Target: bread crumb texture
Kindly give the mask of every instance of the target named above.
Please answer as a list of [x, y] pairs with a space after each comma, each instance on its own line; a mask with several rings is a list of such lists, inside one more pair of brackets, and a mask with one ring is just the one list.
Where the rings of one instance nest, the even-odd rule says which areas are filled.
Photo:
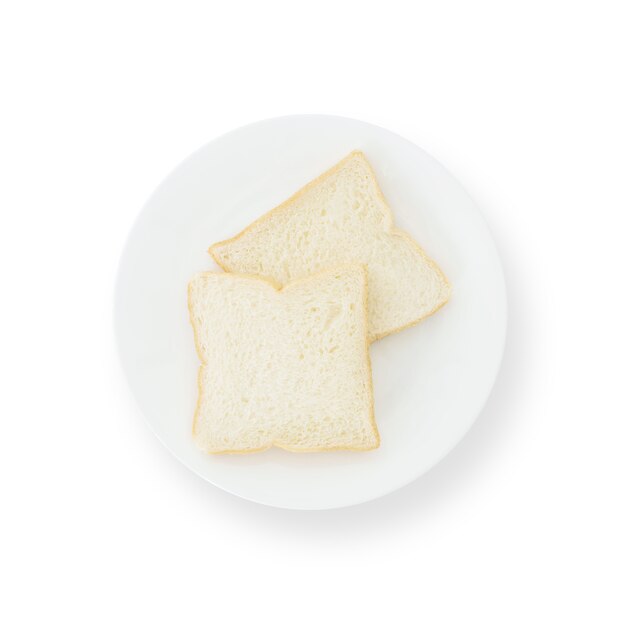
[[353, 265], [334, 269], [289, 284], [281, 290], [269, 282], [250, 276], [209, 272], [196, 275], [189, 284], [189, 309], [201, 365], [198, 378], [199, 395], [194, 419], [193, 436], [200, 448], [211, 453], [260, 451], [273, 445], [295, 451], [334, 450], [338, 449], [367, 450], [378, 447], [379, 439], [373, 413], [373, 396], [368, 348], [366, 306], [368, 292], [364, 267]]

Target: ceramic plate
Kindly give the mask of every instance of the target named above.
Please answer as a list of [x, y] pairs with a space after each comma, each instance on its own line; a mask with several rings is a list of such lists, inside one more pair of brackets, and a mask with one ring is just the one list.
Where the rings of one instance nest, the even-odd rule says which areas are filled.
[[[116, 333], [123, 367], [139, 406], [158, 437], [182, 463], [214, 485], [249, 500], [280, 507], [300, 509], [322, 509], [346, 506], [380, 497], [415, 480], [445, 456], [464, 436], [482, 409], [496, 377], [504, 346], [506, 322], [505, 287], [499, 257], [485, 222], [468, 194], [436, 160], [408, 141], [382, 128], [346, 118], [309, 115], [272, 119], [249, 125], [212, 141], [183, 162], [152, 195], [132, 228], [120, 263], [115, 302]], [[209, 245], [233, 235], [355, 149], [362, 149], [371, 163], [399, 227], [408, 231], [445, 272], [454, 290], [447, 306], [418, 325], [371, 345], [376, 417], [381, 437], [381, 447], [375, 451], [298, 454], [276, 449], [249, 455], [206, 455], [196, 448], [191, 437], [198, 365], [187, 308], [187, 282], [195, 272], [216, 268], [206, 251]]]

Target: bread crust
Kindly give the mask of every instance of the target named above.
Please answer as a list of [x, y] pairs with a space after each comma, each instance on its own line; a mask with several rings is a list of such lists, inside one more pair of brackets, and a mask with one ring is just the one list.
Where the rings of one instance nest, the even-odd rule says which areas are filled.
[[[282, 286], [270, 279], [249, 274], [243, 274], [212, 272], [200, 272], [197, 276], [205, 276], [222, 277], [227, 279], [242, 278], [267, 284], [279, 294], [295, 286], [306, 283], [348, 268], [353, 269], [358, 268], [363, 284], [363, 298], [364, 334], [363, 338], [367, 372], [367, 389], [369, 404], [369, 419], [375, 438], [374, 446], [346, 446], [303, 448], [296, 448], [276, 442], [260, 448], [238, 450], [209, 450], [201, 447], [203, 451], [213, 454], [245, 454], [263, 451], [275, 447], [294, 452], [366, 451], [375, 449], [380, 446], [380, 437], [375, 418], [372, 370], [369, 350], [368, 327], [368, 289], [367, 274], [364, 264], [341, 264], [314, 274], [294, 280]], [[198, 337], [199, 330], [194, 322], [191, 299], [191, 280], [187, 290], [188, 295], [187, 300], [188, 310], [193, 331], [195, 348], [201, 363], [198, 370], [197, 381], [198, 394], [192, 422], [192, 437], [196, 440], [200, 406], [200, 402], [204, 392], [202, 385], [202, 370], [208, 364], [203, 360]]]
[[384, 228], [387, 233], [394, 236], [400, 237], [409, 243], [432, 269], [438, 274], [447, 289], [447, 298], [427, 313], [401, 326], [368, 337], [368, 342], [371, 343], [391, 334], [397, 333], [405, 329], [416, 325], [443, 307], [449, 300], [451, 296], [451, 286], [446, 276], [440, 268], [407, 232], [394, 226], [394, 218], [390, 207], [385, 198], [371, 165], [362, 151], [354, 150], [336, 164], [311, 181], [306, 184], [284, 201], [255, 220], [234, 236], [211, 245], [207, 250], [217, 264], [226, 272], [232, 272], [232, 268], [220, 258], [218, 248], [224, 247], [239, 240], [256, 225], [262, 223], [271, 216], [289, 209], [292, 203], [321, 182], [338, 171], [349, 161], [356, 156], [362, 159], [371, 175], [376, 193], [385, 208], [385, 221]]

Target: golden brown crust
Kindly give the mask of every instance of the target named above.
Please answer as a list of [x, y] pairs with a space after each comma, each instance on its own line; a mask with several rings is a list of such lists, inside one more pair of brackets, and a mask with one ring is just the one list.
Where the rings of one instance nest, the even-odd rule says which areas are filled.
[[[366, 165], [372, 178], [376, 192], [386, 210], [386, 220], [385, 229], [388, 234], [401, 237], [414, 247], [417, 252], [440, 277], [450, 292], [451, 286], [446, 276], [439, 267], [407, 232], [395, 227], [392, 211], [383, 194], [371, 165], [362, 151], [354, 150], [332, 167], [305, 185], [287, 199], [255, 220], [233, 237], [213, 244], [207, 250], [217, 264], [226, 272], [232, 272], [232, 268], [222, 260], [217, 250], [239, 240], [242, 237], [256, 225], [264, 221], [274, 214], [288, 209], [290, 205], [308, 190], [326, 179], [340, 169], [348, 161], [356, 156], [361, 157]], [[437, 311], [449, 301], [449, 296], [431, 311], [397, 328], [393, 328], [386, 332], [373, 335], [368, 341], [371, 343], [388, 335], [393, 334], [417, 324]]]
[[[350, 446], [303, 448], [296, 448], [275, 442], [269, 445], [260, 448], [240, 450], [208, 450], [201, 447], [203, 451], [213, 454], [244, 454], [264, 451], [272, 447], [281, 448], [293, 452], [366, 451], [378, 448], [380, 444], [380, 437], [375, 420], [372, 371], [369, 350], [367, 312], [368, 283], [365, 267], [361, 264], [342, 264], [322, 271], [315, 274], [297, 279], [282, 286], [272, 280], [254, 275], [212, 272], [200, 272], [199, 276], [209, 275], [214, 277], [235, 278], [245, 278], [267, 284], [279, 293], [292, 287], [347, 268], [359, 268], [363, 283], [363, 306], [365, 353], [367, 371], [369, 375], [367, 379], [369, 403], [369, 416], [376, 441], [375, 445], [362, 447]], [[199, 347], [198, 332], [192, 312], [191, 295], [191, 281], [188, 285], [188, 309], [193, 330], [196, 351], [201, 362], [197, 376], [198, 395], [193, 417], [192, 434], [196, 440], [200, 403], [203, 392], [201, 377], [203, 367], [207, 365], [203, 358]]]

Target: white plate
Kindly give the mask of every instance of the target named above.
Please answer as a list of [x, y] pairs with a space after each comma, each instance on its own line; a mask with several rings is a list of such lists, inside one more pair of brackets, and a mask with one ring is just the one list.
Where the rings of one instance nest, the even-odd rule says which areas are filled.
[[[115, 304], [116, 330], [123, 368], [140, 407], [160, 440], [188, 467], [213, 484], [242, 497], [265, 504], [296, 509], [323, 509], [351, 505], [380, 497], [416, 479], [446, 455], [464, 436], [484, 405], [498, 371], [505, 340], [506, 316], [505, 287], [499, 257], [484, 221], [468, 195], [441, 165], [409, 141], [378, 127], [346, 118], [309, 115], [278, 118], [249, 125], [214, 140], [187, 159], [161, 184], [142, 211], [131, 232], [120, 263]], [[251, 455], [209, 456], [197, 450], [191, 438], [191, 424], [196, 396], [197, 362], [186, 303], [186, 283], [195, 272], [215, 268], [206, 251], [209, 244], [231, 236], [353, 150], [362, 149], [371, 162], [399, 226], [409, 231], [444, 270], [454, 288], [450, 302], [439, 312], [413, 328], [381, 340], [371, 346], [376, 416], [382, 443], [377, 451], [296, 454], [277, 449]]]

